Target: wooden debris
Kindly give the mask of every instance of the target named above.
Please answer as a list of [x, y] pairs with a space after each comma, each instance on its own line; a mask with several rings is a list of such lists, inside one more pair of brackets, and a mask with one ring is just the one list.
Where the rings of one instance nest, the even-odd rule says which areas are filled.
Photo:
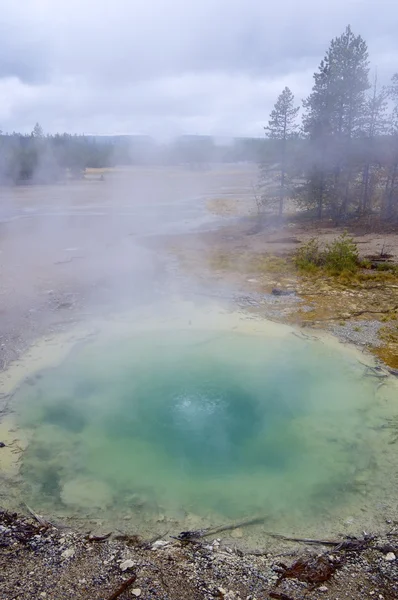
[[30, 515], [38, 522], [41, 527], [48, 528], [52, 526], [52, 524], [36, 513], [25, 503], [24, 504], [25, 506]]
[[282, 580], [289, 578], [293, 578], [311, 585], [316, 586], [329, 580], [336, 570], [343, 565], [341, 561], [331, 561], [325, 554], [317, 557], [304, 558], [300, 558], [289, 567], [285, 565], [281, 565], [282, 569], [277, 585], [281, 583]]
[[263, 523], [266, 519], [266, 517], [258, 517], [246, 520], [240, 522], [222, 526], [206, 528], [207, 529], [198, 530], [184, 531], [174, 538], [182, 541], [197, 541], [197, 539], [217, 534], [218, 533], [252, 525], [259, 524]]
[[268, 536], [276, 539], [280, 539], [286, 541], [290, 541], [299, 543], [303, 543], [311, 545], [319, 545], [330, 546], [334, 547], [338, 546], [341, 542], [337, 541], [326, 540], [322, 540], [307, 538], [300, 538], [290, 537], [275, 533], [265, 532]]
[[361, 552], [368, 548], [374, 538], [370, 536], [366, 536], [360, 539], [353, 537], [349, 537], [343, 540], [336, 541], [330, 540], [323, 540], [308, 538], [303, 538], [289, 537], [275, 533], [265, 532], [268, 536], [278, 539], [311, 545], [321, 545], [330, 547], [334, 547], [336, 551], [343, 550], [347, 552]]
[[106, 599], [109, 600], [115, 600], [121, 596], [136, 580], [137, 578], [137, 574], [134, 574], [119, 587], [111, 596]]

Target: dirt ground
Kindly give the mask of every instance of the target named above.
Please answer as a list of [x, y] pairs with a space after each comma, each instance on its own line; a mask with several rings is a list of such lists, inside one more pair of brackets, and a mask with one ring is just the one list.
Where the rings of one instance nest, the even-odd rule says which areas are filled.
[[[317, 235], [325, 242], [340, 233], [325, 226], [315, 228], [292, 217], [282, 224], [268, 223], [259, 226], [254, 211], [252, 185], [257, 173], [252, 168], [231, 166], [203, 174], [184, 170], [140, 169], [106, 174], [104, 183], [94, 178], [65, 186], [29, 187], [1, 190], [0, 257], [0, 367], [6, 375], [7, 367], [41, 336], [70, 329], [74, 323], [117, 310], [150, 304], [169, 289], [200, 289], [221, 296], [231, 291], [245, 309], [273, 319], [313, 327], [332, 329], [341, 339], [356, 342], [375, 352], [393, 367], [398, 366], [398, 341], [395, 337], [394, 305], [398, 305], [398, 281], [384, 276], [367, 281], [346, 282], [300, 277], [285, 261], [299, 243]], [[97, 543], [58, 524], [58, 528], [37, 527], [37, 523], [0, 513], [0, 600], [66, 599], [159, 598], [167, 600], [212, 598], [264, 600], [270, 598], [288, 600], [398, 598], [398, 534], [395, 523], [388, 523], [379, 536], [350, 552], [333, 546], [281, 542], [278, 551], [261, 548], [257, 557], [223, 545], [222, 535], [187, 544], [170, 540], [168, 545], [139, 545], [137, 541], [110, 539]], [[398, 232], [354, 233], [362, 256], [387, 251], [398, 262]], [[303, 568], [300, 578], [280, 577], [300, 557], [329, 575], [314, 577], [310, 566]], [[291, 302], [288, 296], [275, 299], [273, 288], [294, 292], [299, 302]], [[137, 580], [117, 597], [113, 594], [136, 572]], [[126, 571], [122, 571], [122, 563], [131, 559]]]

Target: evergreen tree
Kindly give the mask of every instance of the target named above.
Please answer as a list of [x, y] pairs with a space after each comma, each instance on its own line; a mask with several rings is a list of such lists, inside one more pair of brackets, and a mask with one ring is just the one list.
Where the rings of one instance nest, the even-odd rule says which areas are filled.
[[[361, 36], [355, 36], [349, 25], [343, 34], [332, 41], [324, 59], [321, 63], [318, 72], [314, 74], [314, 85], [311, 94], [303, 104], [306, 111], [303, 121], [304, 132], [309, 140], [310, 159], [307, 168], [307, 182], [308, 204], [312, 206], [317, 205], [321, 217], [324, 204], [328, 205], [336, 219], [344, 218], [347, 214], [350, 197], [350, 187], [353, 177], [353, 168], [352, 161], [353, 147], [352, 140], [361, 134], [363, 128], [366, 99], [366, 91], [369, 87], [368, 75], [369, 71], [367, 46]], [[319, 195], [314, 199], [313, 194]]]
[[389, 142], [385, 159], [385, 185], [381, 210], [383, 218], [390, 219], [398, 217], [398, 73], [392, 77], [392, 81], [388, 91], [388, 95], [392, 103], [392, 111], [389, 117], [388, 131], [389, 135]]
[[39, 139], [44, 138], [44, 133], [43, 129], [39, 123], [37, 121], [32, 132], [32, 137], [39, 138]]
[[373, 92], [367, 99], [364, 112], [363, 140], [360, 141], [363, 146], [362, 158], [364, 162], [360, 197], [358, 209], [359, 214], [367, 214], [372, 212], [372, 199], [378, 183], [381, 170], [381, 159], [379, 146], [379, 142], [382, 137], [387, 131], [387, 120], [386, 116], [387, 104], [387, 91], [384, 89], [378, 90], [377, 73], [374, 79]]
[[[288, 87], [285, 87], [279, 96], [270, 115], [268, 126], [264, 128], [269, 139], [274, 141], [274, 150], [271, 157], [277, 161], [279, 173], [277, 177], [279, 181], [277, 194], [278, 200], [278, 208], [279, 216], [282, 216], [287, 189], [288, 162], [287, 149], [288, 140], [292, 139], [297, 133], [297, 116], [300, 108], [294, 106], [294, 95]], [[269, 178], [270, 172], [268, 163], [264, 162], [262, 166], [262, 178], [264, 185]], [[266, 203], [266, 197], [263, 202]]]

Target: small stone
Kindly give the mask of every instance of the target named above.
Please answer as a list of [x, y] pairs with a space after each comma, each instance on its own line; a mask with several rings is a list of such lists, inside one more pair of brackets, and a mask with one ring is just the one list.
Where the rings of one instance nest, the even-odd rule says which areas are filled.
[[0, 448], [3, 448], [7, 445], [5, 443], [1, 442], [0, 443]]
[[223, 588], [222, 587], [218, 587], [217, 590], [218, 594], [222, 597], [224, 597], [227, 593], [227, 591]]
[[140, 588], [134, 588], [131, 593], [132, 593], [132, 595], [136, 597], [140, 597], [142, 593]]
[[47, 593], [45, 592], [41, 592], [40, 595], [42, 598], [46, 598], [47, 597]]
[[166, 546], [169, 545], [169, 542], [164, 540], [156, 540], [152, 545], [152, 550], [157, 550]]
[[393, 552], [389, 552], [385, 555], [384, 559], [387, 561], [391, 562], [396, 560], [396, 556]]
[[75, 554], [75, 549], [72, 547], [70, 547], [66, 549], [66, 550], [62, 552], [61, 557], [65, 559], [67, 559], [72, 558]]
[[319, 591], [323, 593], [329, 592], [328, 591], [328, 587], [326, 586], [322, 586], [318, 588]]
[[130, 559], [127, 559], [121, 563], [120, 566], [121, 571], [123, 572], [133, 567], [135, 563]]

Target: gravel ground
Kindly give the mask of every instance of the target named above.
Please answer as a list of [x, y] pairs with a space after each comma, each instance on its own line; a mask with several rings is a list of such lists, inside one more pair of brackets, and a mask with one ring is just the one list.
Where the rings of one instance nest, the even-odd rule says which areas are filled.
[[[31, 519], [0, 511], [0, 600], [29, 600], [45, 598], [49, 600], [109, 600], [139, 597], [147, 599], [188, 600], [221, 598], [227, 600], [256, 600], [272, 598], [283, 600], [316, 599], [323, 598], [332, 600], [375, 598], [379, 600], [392, 600], [398, 598], [398, 527], [391, 523], [385, 536], [357, 541], [350, 539], [340, 546], [314, 546], [281, 541], [281, 553], [277, 555], [268, 554], [266, 550], [258, 555], [247, 555], [234, 548], [224, 546], [222, 539], [199, 539], [194, 542], [182, 542], [174, 539], [152, 541], [144, 543], [134, 536], [126, 540], [111, 538], [101, 541], [92, 536], [79, 534], [59, 526], [41, 525]], [[125, 591], [121, 591], [129, 579], [131, 584]]]
[[341, 342], [349, 342], [359, 346], [368, 347], [380, 347], [382, 343], [379, 337], [379, 332], [382, 327], [385, 327], [385, 323], [375, 320], [361, 320], [360, 322], [354, 321], [349, 321], [342, 325], [335, 323], [329, 326], [329, 331], [335, 335]]

